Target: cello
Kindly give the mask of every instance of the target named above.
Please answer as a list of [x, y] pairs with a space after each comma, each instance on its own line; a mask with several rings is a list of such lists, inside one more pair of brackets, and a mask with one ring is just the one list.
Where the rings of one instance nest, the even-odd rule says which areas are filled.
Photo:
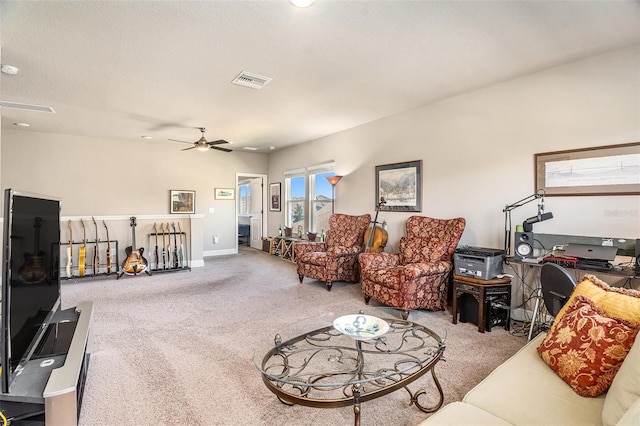
[[374, 253], [383, 252], [388, 239], [388, 232], [379, 226], [377, 220], [380, 209], [387, 202], [382, 196], [379, 203], [376, 208], [376, 214], [373, 222], [371, 222], [371, 226], [365, 231], [365, 241], [367, 241], [364, 253]]

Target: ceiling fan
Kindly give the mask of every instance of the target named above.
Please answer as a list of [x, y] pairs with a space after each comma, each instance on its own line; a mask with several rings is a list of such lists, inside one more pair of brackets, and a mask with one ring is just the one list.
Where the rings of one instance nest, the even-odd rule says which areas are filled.
[[227, 144], [230, 143], [224, 140], [207, 141], [204, 135], [206, 128], [202, 127], [197, 128], [200, 130], [202, 134], [201, 138], [197, 141], [193, 142], [189, 142], [172, 139], [168, 140], [172, 141], [191, 144], [194, 146], [188, 148], [182, 149], [182, 151], [187, 150], [193, 149], [197, 149], [201, 151], [205, 151], [209, 149], [213, 149], [218, 150], [225, 152], [232, 152], [231, 149], [224, 148], [216, 146], [215, 145]]

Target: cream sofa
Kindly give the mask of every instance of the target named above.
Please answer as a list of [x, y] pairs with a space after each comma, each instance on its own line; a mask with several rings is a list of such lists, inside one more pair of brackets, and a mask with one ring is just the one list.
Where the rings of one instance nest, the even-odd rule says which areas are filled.
[[491, 425], [594, 425], [640, 426], [640, 336], [636, 339], [607, 393], [595, 398], [582, 397], [573, 391], [542, 359], [536, 349], [546, 335], [542, 333], [526, 345], [513, 356], [501, 365], [479, 384], [466, 394], [462, 401], [450, 403], [424, 421], [420, 425], [472, 425], [476, 426]]

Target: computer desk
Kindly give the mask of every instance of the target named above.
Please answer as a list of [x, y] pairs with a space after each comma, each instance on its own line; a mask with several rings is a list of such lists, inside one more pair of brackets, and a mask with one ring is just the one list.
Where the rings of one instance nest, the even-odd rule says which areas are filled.
[[[574, 275], [576, 282], [580, 282], [580, 276], [589, 273], [595, 275], [604, 275], [618, 277], [625, 280], [621, 286], [632, 288], [631, 284], [634, 279], [640, 279], [640, 275], [635, 271], [633, 267], [624, 267], [621, 269], [610, 269], [606, 270], [583, 268], [571, 268], [565, 266], [565, 269]], [[527, 268], [542, 268], [543, 262], [537, 263], [520, 260], [510, 256], [505, 259], [505, 264], [511, 265], [518, 276], [517, 278], [520, 282], [523, 289], [526, 285], [525, 279]], [[534, 310], [528, 334], [528, 342], [533, 336], [533, 331], [537, 321], [540, 308], [540, 304], [542, 299], [542, 290], [539, 278], [536, 277], [534, 293], [535, 301]], [[517, 267], [520, 271], [515, 271]]]

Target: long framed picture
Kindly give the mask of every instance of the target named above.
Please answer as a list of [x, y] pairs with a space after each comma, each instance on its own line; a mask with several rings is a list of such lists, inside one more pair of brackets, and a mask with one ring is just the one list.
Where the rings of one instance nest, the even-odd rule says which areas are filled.
[[272, 211], [281, 211], [281, 183], [271, 183], [269, 186], [270, 205], [269, 210]]
[[640, 142], [631, 143], [542, 153], [535, 154], [535, 175], [536, 191], [544, 190], [546, 196], [614, 195], [640, 195]]
[[195, 214], [195, 191], [191, 190], [170, 190], [170, 214]]
[[232, 188], [215, 188], [215, 197], [213, 197], [217, 200], [234, 200], [235, 198], [235, 190]]
[[376, 206], [383, 197], [387, 203], [380, 206], [379, 210], [386, 211], [421, 212], [421, 170], [422, 160], [408, 162], [380, 165], [375, 167], [376, 175]]

